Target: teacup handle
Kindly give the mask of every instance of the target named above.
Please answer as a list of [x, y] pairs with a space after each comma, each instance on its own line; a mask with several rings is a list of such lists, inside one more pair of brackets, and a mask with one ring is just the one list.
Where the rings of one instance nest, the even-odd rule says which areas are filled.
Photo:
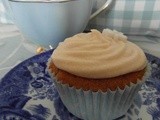
[[105, 4], [91, 15], [90, 18], [90, 20], [97, 16], [99, 14], [103, 11], [107, 9], [111, 4], [114, 0], [107, 0]]

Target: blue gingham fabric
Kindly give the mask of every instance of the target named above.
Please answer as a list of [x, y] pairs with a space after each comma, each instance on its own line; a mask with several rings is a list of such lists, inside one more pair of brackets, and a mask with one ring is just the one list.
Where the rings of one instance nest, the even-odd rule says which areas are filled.
[[[102, 13], [97, 16], [97, 17], [90, 21], [88, 26], [91, 28], [94, 28], [102, 30], [104, 28], [116, 29], [117, 30], [122, 32], [126, 34], [133, 34], [140, 35], [149, 34], [155, 36], [159, 36], [160, 38], [160, 0], [115, 0], [115, 1], [109, 9]], [[94, 7], [98, 8], [106, 1], [102, 0], [99, 0], [98, 2], [97, 0], [97, 5]]]
[[[100, 14], [95, 18], [89, 22], [88, 27], [91, 28], [95, 28], [101, 30], [105, 28], [115, 29], [122, 32], [126, 34], [145, 35], [149, 35], [156, 36], [160, 37], [160, 0], [113, 0], [115, 1], [109, 9], [104, 12]], [[0, 0], [0, 23], [12, 23], [12, 15], [7, 10], [9, 6], [7, 2], [9, 0]], [[96, 1], [94, 7], [94, 9], [98, 9], [101, 6], [107, 1], [105, 0], [94, 0]], [[5, 3], [5, 8], [4, 6]]]

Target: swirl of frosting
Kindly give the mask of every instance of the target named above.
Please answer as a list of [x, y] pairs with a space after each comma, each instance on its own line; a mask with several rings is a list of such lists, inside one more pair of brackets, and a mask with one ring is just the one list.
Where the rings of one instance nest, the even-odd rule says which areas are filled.
[[68, 38], [63, 42], [59, 44], [59, 45], [54, 51], [51, 57], [53, 62], [57, 68], [68, 72], [75, 75], [88, 78], [93, 78], [97, 79], [102, 78], [109, 78], [114, 77], [132, 72], [138, 71], [144, 69], [147, 63], [146, 57], [143, 51], [135, 44], [126, 40], [128, 38], [121, 33], [114, 30], [114, 31], [108, 29], [104, 29], [102, 33], [96, 30], [93, 30], [89, 33], [81, 33], [69, 38]]

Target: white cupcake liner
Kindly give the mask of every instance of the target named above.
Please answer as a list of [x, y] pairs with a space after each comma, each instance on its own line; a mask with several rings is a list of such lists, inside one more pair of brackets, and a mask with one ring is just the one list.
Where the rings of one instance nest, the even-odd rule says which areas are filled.
[[59, 93], [61, 99], [64, 104], [68, 110], [69, 111], [74, 115], [82, 119], [87, 120], [111, 120], [119, 117], [125, 114], [130, 107], [142, 84], [145, 80], [150, 74], [150, 67], [148, 64], [147, 70], [145, 73], [144, 77], [135, 84], [133, 83], [130, 84], [130, 86], [126, 86], [124, 90], [122, 90], [119, 88], [118, 88], [114, 91], [109, 90], [106, 92], [99, 91], [95, 92], [90, 91], [92, 90], [85, 91], [81, 89], [77, 89], [73, 87], [68, 87], [70, 86], [66, 84], [62, 84], [60, 81], [56, 80], [56, 79], [49, 69], [48, 70], [51, 76], [55, 83], [57, 89]]

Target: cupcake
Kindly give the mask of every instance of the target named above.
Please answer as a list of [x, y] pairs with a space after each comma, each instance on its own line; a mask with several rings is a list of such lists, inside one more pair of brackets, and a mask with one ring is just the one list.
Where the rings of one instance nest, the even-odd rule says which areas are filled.
[[143, 51], [138, 46], [133, 43], [128, 41], [126, 36], [121, 33], [114, 30], [104, 29], [102, 33], [96, 30], [92, 30], [91, 32], [87, 33], [81, 33], [74, 36], [66, 39], [61, 43], [58, 46], [53, 52], [48, 62], [48, 69], [50, 74], [54, 81], [59, 94], [62, 101], [66, 107], [71, 113], [80, 118], [86, 120], [111, 120], [119, 117], [125, 114], [130, 107], [142, 84], [149, 75], [148, 63], [145, 55]]

